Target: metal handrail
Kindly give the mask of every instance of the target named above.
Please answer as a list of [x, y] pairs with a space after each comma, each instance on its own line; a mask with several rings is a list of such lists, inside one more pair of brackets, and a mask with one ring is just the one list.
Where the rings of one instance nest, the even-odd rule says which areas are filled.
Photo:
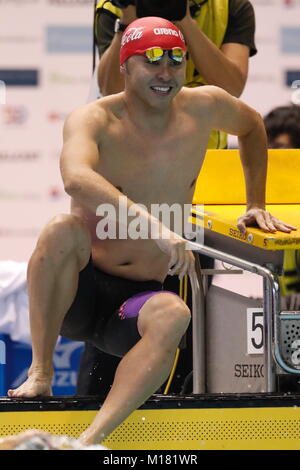
[[[270, 269], [203, 245], [193, 242], [187, 241], [186, 248], [218, 260], [225, 262], [263, 277], [264, 281], [264, 333], [265, 355], [265, 366], [266, 392], [275, 392], [275, 383], [276, 379], [275, 372], [275, 363], [273, 357], [274, 332], [273, 313], [277, 316], [279, 312], [280, 291], [277, 276]], [[204, 324], [204, 310], [201, 306], [201, 299], [197, 301], [196, 297], [200, 296], [200, 286], [191, 278], [191, 282], [193, 294], [193, 327], [197, 328], [193, 333], [193, 393], [205, 393], [205, 379], [203, 361], [205, 364], [205, 332], [198, 329]]]

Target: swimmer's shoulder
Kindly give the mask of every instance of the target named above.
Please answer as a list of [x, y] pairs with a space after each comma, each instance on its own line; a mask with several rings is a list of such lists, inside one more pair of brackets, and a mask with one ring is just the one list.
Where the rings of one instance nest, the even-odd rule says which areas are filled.
[[207, 117], [217, 111], [217, 105], [219, 100], [228, 99], [229, 94], [225, 91], [219, 87], [211, 85], [206, 85], [198, 87], [190, 88], [183, 87], [184, 98], [184, 102], [189, 112], [201, 117], [202, 117], [204, 113]]
[[114, 115], [120, 111], [121, 111], [123, 104], [122, 93], [108, 96], [78, 107], [71, 112], [66, 118], [64, 126], [64, 132], [80, 130], [85, 131], [85, 130], [92, 134], [95, 132], [98, 135], [101, 130], [106, 130]]

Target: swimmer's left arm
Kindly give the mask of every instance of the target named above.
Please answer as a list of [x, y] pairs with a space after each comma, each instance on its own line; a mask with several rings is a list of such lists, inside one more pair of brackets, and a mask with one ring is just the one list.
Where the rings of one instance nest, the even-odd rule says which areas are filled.
[[207, 87], [208, 92], [212, 98], [211, 109], [212, 128], [223, 130], [224, 132], [238, 136], [241, 160], [243, 167], [246, 188], [247, 210], [245, 214], [238, 219], [238, 228], [245, 233], [247, 225], [256, 225], [266, 232], [276, 232], [277, 230], [285, 232], [290, 232], [297, 228], [282, 222], [265, 210], [265, 199], [268, 155], [267, 150], [267, 139], [264, 124], [260, 114], [240, 100], [232, 96], [220, 88], [214, 87]]

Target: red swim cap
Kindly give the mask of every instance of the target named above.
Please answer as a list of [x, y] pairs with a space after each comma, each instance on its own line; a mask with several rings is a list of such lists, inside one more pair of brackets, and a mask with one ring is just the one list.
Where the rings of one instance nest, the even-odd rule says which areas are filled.
[[129, 24], [123, 34], [121, 43], [120, 56], [120, 66], [132, 55], [143, 55], [148, 48], [155, 47], [160, 47], [163, 49], [171, 49], [175, 47], [179, 47], [186, 50], [186, 46], [183, 34], [174, 24], [167, 20], [159, 17], [144, 17], [136, 20]]

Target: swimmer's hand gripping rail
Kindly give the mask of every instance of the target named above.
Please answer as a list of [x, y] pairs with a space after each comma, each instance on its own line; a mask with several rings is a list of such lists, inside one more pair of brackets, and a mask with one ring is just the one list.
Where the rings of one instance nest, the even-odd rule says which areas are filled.
[[[267, 268], [244, 260], [217, 250], [192, 242], [187, 242], [186, 247], [191, 250], [210, 257], [230, 264], [242, 269], [262, 276], [264, 285], [264, 337], [265, 359], [265, 370], [266, 392], [275, 392], [275, 382], [276, 378], [275, 371], [275, 363], [273, 359], [274, 331], [274, 316], [276, 320], [280, 312], [280, 293], [278, 280], [276, 275]], [[191, 279], [193, 295], [193, 394], [205, 393], [205, 344], [204, 340], [205, 336], [204, 327], [204, 296], [200, 289], [199, 282]], [[278, 348], [275, 346], [274, 357], [282, 368], [282, 364], [279, 361]]]

